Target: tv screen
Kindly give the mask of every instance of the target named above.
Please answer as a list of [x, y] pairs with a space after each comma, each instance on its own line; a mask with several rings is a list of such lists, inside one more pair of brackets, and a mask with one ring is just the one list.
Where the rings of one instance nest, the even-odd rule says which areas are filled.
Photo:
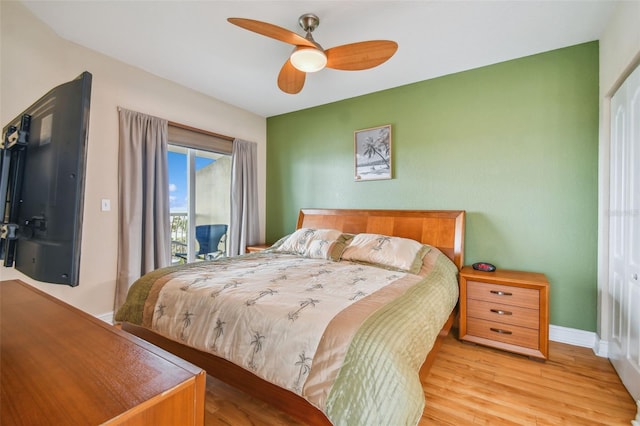
[[0, 168], [0, 205], [4, 205], [0, 253], [5, 267], [15, 266], [17, 270], [34, 279], [45, 282], [77, 286], [79, 275], [86, 161], [92, 76], [89, 72], [84, 72], [77, 79], [55, 87], [3, 128], [3, 141]]

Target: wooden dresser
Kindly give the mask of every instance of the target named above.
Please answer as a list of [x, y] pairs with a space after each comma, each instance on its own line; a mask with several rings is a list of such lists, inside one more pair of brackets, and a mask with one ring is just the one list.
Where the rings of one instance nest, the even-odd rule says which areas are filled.
[[20, 281], [0, 281], [0, 398], [2, 405], [0, 412], [0, 425], [200, 425], [204, 424], [204, 398], [206, 375], [201, 369], [140, 339], [99, 320]]
[[466, 265], [460, 272], [460, 311], [459, 334], [461, 340], [493, 347], [525, 355], [540, 360], [548, 360], [549, 300], [549, 284], [544, 274], [528, 272], [501, 270], [490, 272], [477, 271]]

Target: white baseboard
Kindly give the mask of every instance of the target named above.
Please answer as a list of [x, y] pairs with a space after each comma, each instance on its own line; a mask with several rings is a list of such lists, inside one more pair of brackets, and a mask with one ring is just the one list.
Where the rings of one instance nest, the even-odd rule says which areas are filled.
[[113, 324], [114, 318], [114, 311], [106, 313], [105, 314], [97, 315], [95, 317], [109, 324]]
[[554, 325], [549, 325], [549, 339], [556, 342], [568, 344], [576, 346], [591, 348], [597, 356], [603, 357], [607, 357], [608, 353], [608, 345], [606, 341], [600, 340], [596, 333], [577, 329], [570, 328]]
[[632, 426], [640, 426], [640, 400], [638, 400], [637, 402], [636, 400], [637, 408], [637, 413], [635, 419], [631, 421]]
[[598, 338], [596, 345], [593, 349], [595, 354], [600, 357], [608, 358], [609, 354], [609, 345], [608, 341], [602, 340]]

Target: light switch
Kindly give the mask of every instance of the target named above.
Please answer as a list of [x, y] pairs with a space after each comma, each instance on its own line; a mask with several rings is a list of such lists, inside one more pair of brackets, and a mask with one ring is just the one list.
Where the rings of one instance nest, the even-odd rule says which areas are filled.
[[110, 211], [111, 209], [110, 203], [110, 199], [102, 199], [101, 202], [101, 211]]

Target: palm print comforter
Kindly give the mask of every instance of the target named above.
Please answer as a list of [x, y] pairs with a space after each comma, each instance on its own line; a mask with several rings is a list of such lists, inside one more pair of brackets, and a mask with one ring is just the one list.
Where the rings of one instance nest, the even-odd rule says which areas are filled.
[[424, 406], [424, 397], [418, 374], [419, 369], [457, 300], [457, 269], [450, 260], [435, 248], [425, 256], [422, 271], [417, 275], [356, 263], [304, 258], [290, 254], [265, 252], [208, 262], [202, 262], [154, 271], [135, 283], [124, 306], [119, 311], [115, 319], [144, 326], [168, 338], [226, 359], [277, 385], [300, 395], [324, 412], [333, 424], [417, 424]]

